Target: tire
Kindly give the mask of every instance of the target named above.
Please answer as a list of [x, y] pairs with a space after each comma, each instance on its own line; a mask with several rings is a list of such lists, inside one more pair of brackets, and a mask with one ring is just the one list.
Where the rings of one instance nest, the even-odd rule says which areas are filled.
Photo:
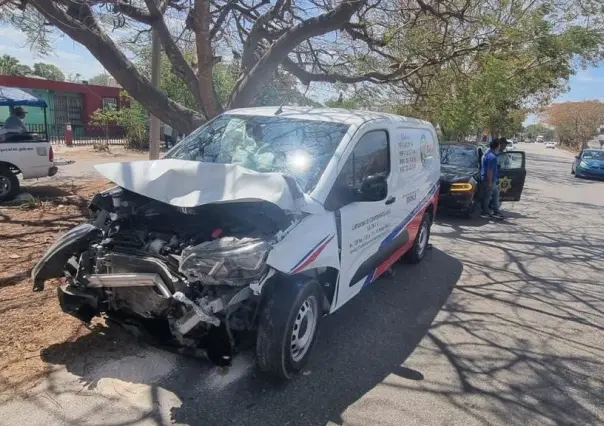
[[478, 204], [478, 200], [477, 202], [476, 197], [473, 197], [469, 207], [465, 210], [462, 213], [463, 218], [468, 219], [473, 219], [475, 216], [477, 210]]
[[427, 250], [428, 245], [429, 241], [431, 224], [431, 216], [429, 212], [426, 212], [423, 217], [416, 237], [413, 245], [407, 253], [406, 256], [406, 260], [410, 263], [415, 264], [420, 262], [424, 257]]
[[[296, 282], [276, 282], [267, 298], [261, 307], [256, 345], [256, 360], [261, 371], [280, 380], [288, 380], [301, 371], [307, 363], [315, 341], [322, 315], [322, 290], [320, 285], [316, 280], [307, 280]], [[297, 346], [291, 343], [295, 336], [304, 341]]]
[[18, 177], [10, 170], [7, 168], [0, 168], [0, 202], [12, 200], [16, 197], [20, 190], [20, 185]]

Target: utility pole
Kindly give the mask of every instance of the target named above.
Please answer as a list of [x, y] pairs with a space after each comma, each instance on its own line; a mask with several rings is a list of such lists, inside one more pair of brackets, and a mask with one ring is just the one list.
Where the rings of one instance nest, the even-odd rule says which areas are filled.
[[[152, 46], [151, 69], [151, 82], [154, 88], [159, 88], [160, 82], [160, 67], [161, 47], [158, 35], [156, 30], [152, 30]], [[160, 147], [160, 119], [151, 114], [150, 119], [150, 130], [149, 134], [150, 138], [149, 149], [149, 159], [154, 160], [159, 159]]]

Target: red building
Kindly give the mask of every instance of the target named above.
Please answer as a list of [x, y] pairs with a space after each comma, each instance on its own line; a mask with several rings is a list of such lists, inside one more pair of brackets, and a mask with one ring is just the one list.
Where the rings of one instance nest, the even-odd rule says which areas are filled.
[[[79, 83], [62, 82], [30, 77], [0, 75], [0, 86], [16, 87], [29, 92], [34, 96], [44, 99], [49, 106], [47, 113], [49, 124], [60, 126], [68, 122], [76, 125], [89, 123], [91, 114], [96, 110], [110, 104], [119, 106], [120, 88]], [[43, 124], [43, 116], [38, 117], [36, 111], [29, 111], [28, 118], [29, 124]]]

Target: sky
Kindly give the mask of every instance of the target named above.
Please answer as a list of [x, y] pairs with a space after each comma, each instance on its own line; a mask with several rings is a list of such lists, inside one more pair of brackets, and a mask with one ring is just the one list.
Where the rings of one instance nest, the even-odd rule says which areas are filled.
[[66, 36], [57, 36], [54, 40], [53, 45], [54, 49], [53, 53], [47, 56], [40, 56], [31, 51], [23, 34], [14, 28], [7, 25], [0, 25], [0, 55], [7, 54], [16, 58], [22, 63], [30, 66], [37, 62], [43, 62], [55, 64], [67, 75], [79, 73], [83, 79], [90, 78], [103, 72], [104, 70], [100, 63], [83, 47]]
[[[105, 71], [100, 63], [82, 46], [64, 35], [56, 37], [53, 44], [54, 52], [47, 56], [40, 56], [30, 50], [23, 35], [17, 30], [7, 25], [0, 25], [0, 54], [7, 54], [15, 57], [25, 64], [30, 66], [36, 62], [45, 62], [57, 65], [67, 75], [79, 73], [83, 79], [88, 79]], [[598, 99], [604, 101], [604, 62], [592, 67], [579, 71], [569, 80], [569, 90], [558, 98], [556, 102], [590, 100]], [[529, 117], [526, 123], [528, 124], [536, 121], [536, 117]], [[324, 98], [318, 93], [314, 93], [315, 97]], [[316, 87], [321, 91], [326, 89]]]

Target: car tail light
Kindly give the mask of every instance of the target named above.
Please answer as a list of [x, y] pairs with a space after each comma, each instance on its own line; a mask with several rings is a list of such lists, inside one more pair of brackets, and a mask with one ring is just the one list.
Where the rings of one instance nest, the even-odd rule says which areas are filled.
[[52, 146], [51, 146], [49, 150], [49, 162], [54, 162], [54, 154]]
[[468, 192], [473, 190], [473, 186], [472, 183], [453, 183], [451, 186], [450, 191], [453, 192]]

